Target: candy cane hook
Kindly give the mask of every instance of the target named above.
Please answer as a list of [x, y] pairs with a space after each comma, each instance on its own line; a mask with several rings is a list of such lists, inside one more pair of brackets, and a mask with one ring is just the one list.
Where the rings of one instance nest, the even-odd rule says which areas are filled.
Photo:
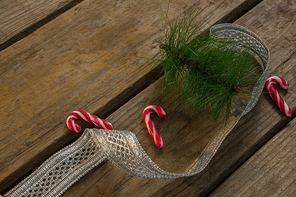
[[291, 109], [282, 98], [274, 87], [273, 84], [277, 84], [281, 86], [283, 89], [287, 90], [289, 85], [287, 81], [281, 77], [277, 76], [273, 76], [269, 78], [268, 78], [265, 83], [265, 87], [269, 94], [273, 100], [284, 114], [287, 117], [291, 117], [292, 115], [292, 111]]
[[149, 133], [153, 139], [155, 144], [158, 147], [156, 148], [160, 148], [164, 146], [164, 143], [160, 135], [150, 117], [150, 114], [154, 112], [158, 114], [157, 115], [161, 118], [164, 118], [166, 114], [166, 112], [160, 106], [154, 105], [148, 105], [143, 111], [143, 119], [147, 128]]
[[70, 130], [77, 133], [81, 131], [81, 127], [77, 124], [76, 125], [75, 120], [80, 119], [84, 120], [93, 124], [101, 128], [111, 130], [113, 127], [114, 126], [110, 123], [102, 119], [101, 119], [94, 115], [84, 111], [73, 111], [67, 116], [66, 123], [67, 125]]

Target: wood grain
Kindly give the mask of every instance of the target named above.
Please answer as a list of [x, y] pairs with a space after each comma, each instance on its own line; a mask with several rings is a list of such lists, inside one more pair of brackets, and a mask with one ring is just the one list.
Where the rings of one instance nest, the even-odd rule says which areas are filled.
[[[66, 192], [64, 196], [183, 196], [206, 196], [237, 168], [283, 126], [289, 121], [279, 110], [267, 94], [263, 94], [255, 109], [245, 116], [226, 139], [209, 165], [202, 173], [192, 177], [169, 180], [157, 179], [145, 179], [129, 176], [108, 162], [101, 165], [94, 169]], [[116, 129], [134, 131], [147, 154], [164, 170], [177, 172], [187, 167], [196, 156], [211, 136], [211, 129], [204, 123], [206, 129], [210, 132], [199, 132], [196, 127], [198, 118], [191, 115], [182, 113], [170, 105], [164, 107], [171, 116], [168, 120], [161, 120], [157, 125], [167, 146], [160, 150], [155, 147], [151, 138], [145, 129], [144, 124], [140, 119], [142, 110], [150, 103], [163, 104], [162, 101], [151, 101], [151, 95], [155, 94], [154, 86], [150, 86], [106, 119], [114, 124]], [[270, 73], [284, 77], [291, 84], [288, 91], [279, 90], [280, 93], [293, 110], [296, 110], [295, 102], [296, 97], [295, 88], [296, 61], [295, 50], [296, 46], [294, 30], [296, 26], [294, 18], [289, 16], [295, 16], [295, 11], [288, 0], [266, 0], [235, 22], [246, 27], [263, 37], [270, 48], [271, 54]], [[160, 120], [154, 116], [155, 121]]]
[[[97, 115], [102, 118], [106, 117], [146, 87], [154, 78], [150, 65], [145, 64], [143, 57], [149, 58], [157, 54], [158, 50], [156, 40], [161, 38], [161, 32], [162, 24], [160, 8], [166, 9], [169, 1], [104, 1], [86, 0], [61, 15], [18, 42], [0, 52], [0, 69], [1, 95], [0, 112], [2, 116], [0, 139], [0, 194], [6, 191], [29, 174], [34, 168], [55, 152], [79, 137], [73, 133], [69, 132], [64, 123], [67, 114], [74, 110], [84, 110]], [[171, 20], [186, 4], [188, 10], [192, 7], [203, 9], [199, 19], [211, 17], [206, 28], [225, 17], [232, 11], [250, 1], [243, 0], [213, 1], [202, 0], [198, 2], [189, 0], [185, 1], [171, 1], [168, 16]]]
[[216, 197], [217, 196], [295, 196], [296, 192], [296, 154], [295, 150], [296, 146], [296, 119], [294, 118], [286, 127], [277, 134], [243, 165], [215, 190], [210, 196]]
[[61, 13], [80, 2], [79, 0], [54, 0], [50, 1], [42, 0], [39, 1], [35, 0], [17, 0], [15, 1], [0, 1], [0, 51], [5, 48], [29, 34], [48, 22], [53, 19]]

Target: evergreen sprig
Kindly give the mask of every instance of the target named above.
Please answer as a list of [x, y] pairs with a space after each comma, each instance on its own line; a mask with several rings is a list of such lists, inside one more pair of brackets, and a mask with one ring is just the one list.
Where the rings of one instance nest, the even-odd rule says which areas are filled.
[[206, 22], [195, 22], [199, 12], [190, 12], [187, 16], [181, 15], [173, 21], [165, 20], [168, 27], [164, 31], [164, 37], [163, 41], [159, 42], [160, 54], [156, 62], [161, 62], [162, 69], [161, 74], [163, 76], [160, 81], [164, 93], [172, 95], [175, 100], [179, 102], [185, 102], [192, 109], [199, 111], [206, 109], [211, 109], [212, 116], [215, 121], [222, 119], [228, 120], [239, 97], [243, 95], [250, 95], [251, 91], [259, 76], [258, 72], [259, 68], [254, 64], [253, 57], [248, 53], [241, 49], [239, 41], [231, 40], [217, 40], [216, 38], [200, 33], [205, 23]]

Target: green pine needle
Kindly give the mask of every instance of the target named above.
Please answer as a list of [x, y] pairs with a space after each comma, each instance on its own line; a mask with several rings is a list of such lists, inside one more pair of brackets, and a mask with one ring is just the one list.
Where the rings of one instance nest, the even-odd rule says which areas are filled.
[[259, 69], [254, 63], [252, 56], [238, 47], [242, 43], [232, 40], [218, 40], [212, 37], [201, 35], [201, 30], [206, 22], [195, 22], [199, 12], [192, 12], [186, 16], [182, 15], [178, 17], [173, 21], [166, 21], [168, 27], [164, 32], [164, 38], [162, 42], [159, 42], [160, 54], [156, 62], [161, 62], [162, 69], [161, 73], [163, 76], [160, 81], [163, 92], [168, 95], [172, 95], [176, 102], [185, 102], [189, 108], [198, 111], [202, 111], [210, 108], [214, 122], [223, 118], [227, 121], [232, 113], [236, 103], [244, 95], [250, 95], [253, 87], [259, 77], [258, 73]]

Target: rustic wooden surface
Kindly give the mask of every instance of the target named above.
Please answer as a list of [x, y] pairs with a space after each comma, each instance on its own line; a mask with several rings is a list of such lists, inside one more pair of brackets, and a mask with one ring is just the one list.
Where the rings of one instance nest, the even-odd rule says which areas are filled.
[[[130, 176], [118, 169], [108, 162], [97, 167], [66, 192], [64, 196], [93, 196], [97, 195], [106, 196], [205, 196], [216, 187], [263, 144], [272, 136], [284, 125], [290, 120], [285, 118], [271, 100], [267, 94], [263, 94], [256, 108], [242, 119], [238, 125], [227, 138], [220, 149], [217, 154], [209, 165], [202, 173], [192, 177], [169, 180], [157, 179], [144, 179]], [[172, 106], [167, 106], [168, 112], [168, 119], [160, 120], [156, 117], [154, 118], [162, 136], [167, 146], [161, 150], [156, 149], [140, 118], [142, 110], [144, 107], [152, 102], [165, 106], [162, 101], [153, 101], [150, 96], [155, 93], [154, 86], [150, 86], [125, 105], [110, 116], [107, 120], [114, 123], [116, 129], [129, 130], [134, 132], [150, 157], [163, 169], [169, 171], [178, 172], [187, 167], [205, 145], [207, 141], [211, 136], [211, 129], [204, 123], [205, 127], [209, 131], [197, 133], [196, 122], [199, 118], [195, 116], [193, 120], [191, 115], [181, 113]], [[271, 51], [271, 55], [270, 74], [282, 76], [290, 82], [290, 86], [289, 91], [278, 90], [294, 111], [296, 107], [293, 101], [296, 99], [295, 88], [295, 71], [296, 62], [295, 49], [296, 45], [295, 41], [295, 25], [294, 21], [295, 11], [287, 8], [294, 8], [289, 5], [289, 1], [282, 0], [277, 2], [270, 0], [261, 3], [237, 21], [235, 23], [245, 26], [255, 32], [265, 40]]]
[[[1, 98], [0, 110], [3, 120], [0, 124], [2, 131], [0, 137], [0, 192], [5, 191], [25, 177], [37, 166], [56, 151], [78, 138], [66, 128], [64, 121], [68, 113], [77, 109], [85, 110], [104, 118], [110, 114], [147, 86], [154, 79], [153, 72], [148, 73], [152, 67], [144, 64], [145, 60], [140, 57], [153, 57], [158, 51], [155, 40], [160, 38], [162, 25], [160, 8], [166, 9], [169, 1], [103, 1], [85, 0], [21, 40], [0, 52], [0, 62]], [[231, 19], [255, 1], [246, 0], [234, 1], [204, 1], [197, 2], [193, 1], [170, 2], [169, 18], [171, 18], [186, 6], [204, 9], [199, 18], [211, 17], [207, 27], [224, 18]]]
[[[271, 100], [267, 94], [264, 94], [254, 110], [244, 117], [224, 142], [208, 167], [200, 174], [192, 178], [175, 180], [163, 187], [153, 195], [158, 196], [175, 195], [184, 196], [203, 196], [207, 194], [218, 185], [249, 157], [284, 125], [290, 120], [284, 117]], [[265, 40], [270, 49], [271, 53], [270, 74], [275, 75], [280, 75], [289, 81], [290, 85], [289, 91], [279, 90], [282, 96], [295, 112], [295, 71], [296, 61], [295, 50], [296, 46], [295, 37], [295, 3], [285, 0], [276, 1], [270, 0], [264, 1], [238, 20], [236, 23], [248, 28], [256, 33]]]
[[296, 150], [295, 152], [296, 144], [296, 118], [285, 127], [285, 128], [270, 140], [255, 154], [214, 191], [210, 196], [214, 197], [223, 196], [296, 196]]
[[42, 0], [10, 0], [8, 1], [0, 1], [0, 50], [7, 47], [13, 43], [19, 40], [43, 25], [76, 4], [80, 2], [79, 0], [54, 0], [50, 1]]
[[[164, 120], [154, 119], [167, 145], [163, 150], [156, 149], [141, 119], [141, 113], [145, 106], [152, 103], [151, 95], [155, 92], [153, 84], [144, 90], [153, 79], [154, 73], [141, 57], [153, 57], [158, 51], [155, 40], [161, 38], [161, 7], [166, 9], [169, 1], [103, 1], [85, 0], [46, 24], [23, 39], [0, 52], [0, 69], [1, 95], [0, 112], [2, 116], [0, 139], [0, 193], [3, 193], [27, 175], [53, 153], [78, 138], [77, 134], [71, 133], [66, 127], [64, 121], [68, 113], [77, 109], [88, 111], [108, 120], [114, 124], [116, 129], [125, 129], [135, 132], [144, 149], [161, 168], [170, 171], [179, 171], [186, 168], [213, 135], [212, 128], [208, 127], [204, 119], [202, 123], [206, 129], [199, 133], [194, 133], [196, 121], [200, 121], [198, 115], [193, 116], [179, 111], [172, 105], [167, 105], [168, 115]], [[193, 177], [170, 180], [144, 179], [129, 176], [107, 162], [100, 165], [85, 176], [66, 192], [64, 196], [174, 196], [202, 196], [208, 194], [216, 187], [284, 125], [288, 122], [266, 94], [261, 97], [256, 108], [241, 120], [237, 127], [225, 141], [208, 167], [200, 174]], [[295, 67], [296, 63], [295, 50], [295, 2], [287, 0], [265, 0], [253, 9], [250, 8], [259, 1], [251, 0], [203, 1], [184, 0], [170, 3], [170, 18], [187, 4], [187, 9], [199, 7], [203, 9], [200, 18], [212, 16], [206, 28], [219, 21], [232, 21], [250, 9], [251, 10], [235, 22], [252, 30], [265, 40], [271, 51], [270, 73], [280, 75], [290, 82], [289, 92], [279, 90], [287, 102], [295, 111]], [[156, 102], [165, 106], [163, 101], [157, 100]]]

